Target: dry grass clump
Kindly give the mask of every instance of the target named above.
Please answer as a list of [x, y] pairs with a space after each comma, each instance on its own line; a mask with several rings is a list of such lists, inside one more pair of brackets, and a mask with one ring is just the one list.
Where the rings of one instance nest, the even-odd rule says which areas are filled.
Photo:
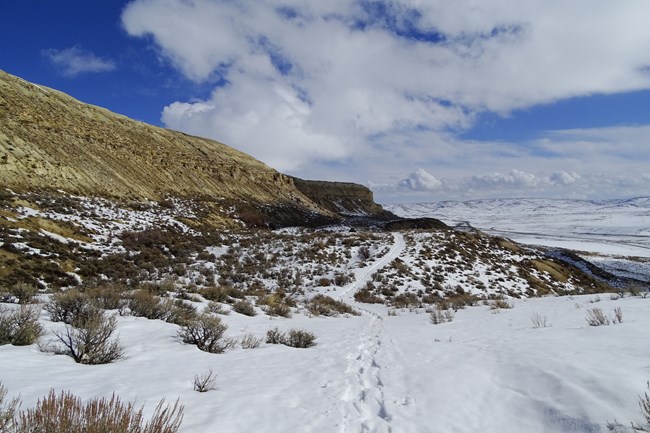
[[165, 406], [163, 399], [157, 406], [151, 419], [145, 423], [142, 408], [136, 409], [133, 403], [124, 403], [114, 394], [109, 398], [97, 398], [84, 402], [69, 392], [62, 392], [57, 395], [53, 390], [33, 407], [18, 414], [19, 399], [14, 399], [5, 405], [3, 401], [6, 396], [6, 390], [0, 383], [0, 432], [9, 433], [177, 433], [182, 422], [184, 407], [177, 402], [172, 406]]
[[430, 320], [432, 324], [438, 324], [452, 322], [455, 314], [451, 310], [438, 307], [436, 307], [438, 308], [428, 310], [430, 316]]
[[258, 348], [260, 347], [262, 343], [262, 339], [256, 337], [252, 334], [246, 334], [242, 339], [240, 342], [241, 347], [244, 349], [253, 349]]
[[490, 308], [490, 309], [494, 310], [503, 309], [511, 309], [513, 308], [513, 304], [509, 302], [504, 298], [503, 297], [499, 297], [491, 301], [489, 304]]
[[343, 302], [335, 300], [329, 296], [318, 294], [311, 299], [306, 305], [307, 308], [310, 313], [316, 316], [337, 316], [340, 314], [360, 315], [353, 308]]
[[11, 344], [18, 346], [23, 346], [33, 344], [42, 336], [44, 332], [43, 328], [38, 321], [40, 314], [40, 308], [36, 306], [22, 305], [15, 310], [0, 306], [0, 345]]
[[586, 318], [585, 319], [589, 326], [599, 326], [608, 325], [611, 323], [615, 324], [619, 324], [623, 322], [623, 314], [621, 309], [622, 308], [618, 307], [614, 309], [614, 314], [611, 319], [604, 313], [602, 309], [598, 308], [594, 308], [587, 310]]
[[536, 312], [532, 314], [531, 318], [532, 328], [536, 329], [550, 327], [550, 324], [546, 315], [543, 315], [539, 313]]

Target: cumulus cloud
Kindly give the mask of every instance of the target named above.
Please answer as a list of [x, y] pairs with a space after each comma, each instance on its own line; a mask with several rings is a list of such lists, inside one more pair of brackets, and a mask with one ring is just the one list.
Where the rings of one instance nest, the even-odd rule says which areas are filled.
[[554, 173], [550, 177], [551, 183], [558, 185], [569, 185], [573, 184], [581, 179], [580, 175], [574, 172], [559, 171]]
[[[457, 138], [457, 132], [470, 128], [479, 114], [492, 111], [504, 116], [515, 110], [573, 97], [649, 89], [650, 29], [645, 20], [650, 14], [650, 3], [645, 0], [576, 0], [568, 2], [501, 0], [486, 2], [471, 0], [417, 2], [410, 0], [374, 1], [340, 0], [309, 2], [294, 0], [262, 0], [255, 2], [216, 0], [133, 0], [122, 12], [122, 26], [131, 36], [149, 38], [163, 57], [187, 78], [197, 82], [218, 83], [208, 98], [174, 102], [164, 109], [161, 120], [168, 127], [215, 138], [254, 155], [278, 169], [298, 173], [327, 172], [329, 167], [356, 165], [357, 177], [351, 180], [395, 185], [414, 191], [442, 191], [452, 187], [444, 180], [464, 179], [463, 187], [481, 190], [515, 188], [534, 190], [578, 184], [583, 173], [603, 169], [604, 156], [621, 151], [621, 140], [607, 131], [595, 131], [600, 140], [589, 138], [587, 130], [555, 131], [536, 141], [525, 143], [474, 142]], [[627, 144], [628, 156], [638, 156], [638, 145]]]
[[116, 67], [111, 60], [101, 58], [97, 56], [91, 51], [82, 48], [78, 46], [73, 46], [62, 50], [52, 49], [47, 49], [42, 51], [42, 55], [65, 76], [72, 77], [87, 73], [97, 73], [113, 71]]
[[418, 168], [415, 172], [411, 173], [408, 177], [399, 182], [400, 187], [416, 191], [434, 191], [438, 189], [442, 186], [442, 182], [436, 178], [431, 174], [422, 168]]

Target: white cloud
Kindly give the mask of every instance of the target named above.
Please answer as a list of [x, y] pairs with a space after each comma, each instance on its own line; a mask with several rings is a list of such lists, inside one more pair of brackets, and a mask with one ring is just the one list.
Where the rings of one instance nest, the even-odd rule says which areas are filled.
[[92, 52], [77, 46], [61, 49], [63, 50], [51, 49], [42, 50], [42, 55], [65, 76], [70, 77], [74, 77], [86, 73], [93, 73], [108, 72], [113, 70], [117, 67], [111, 60], [103, 59], [97, 56]]
[[442, 182], [436, 178], [431, 174], [422, 168], [418, 168], [415, 172], [411, 173], [407, 178], [400, 181], [399, 186], [406, 189], [417, 191], [434, 191], [438, 189], [442, 186]]
[[580, 175], [574, 172], [557, 171], [550, 176], [550, 180], [552, 184], [561, 185], [569, 185], [573, 184], [581, 179]]
[[[394, 0], [384, 3], [394, 17], [391, 24], [364, 6], [379, 3], [348, 0], [317, 2], [266, 0], [255, 2], [225, 0], [134, 0], [123, 10], [122, 25], [131, 36], [150, 37], [165, 58], [189, 79], [202, 83], [222, 78], [228, 85], [216, 88], [206, 100], [173, 102], [163, 110], [162, 121], [168, 127], [214, 138], [246, 151], [279, 169], [308, 177], [325, 174], [332, 178], [391, 185], [421, 192], [461, 191], [462, 187], [486, 193], [491, 189], [541, 192], [583, 185], [590, 172], [612, 175], [629, 170], [634, 161], [646, 160], [650, 148], [637, 129], [555, 131], [528, 143], [477, 142], [458, 139], [454, 133], [471, 127], [478, 114], [490, 111], [506, 115], [512, 111], [572, 97], [650, 89], [650, 38], [650, 3], [645, 0], [576, 0], [569, 2], [543, 0], [445, 1]], [[354, 179], [336, 172], [337, 167], [354, 168]], [[437, 42], [422, 40], [437, 31]], [[430, 180], [423, 173], [437, 173]]]

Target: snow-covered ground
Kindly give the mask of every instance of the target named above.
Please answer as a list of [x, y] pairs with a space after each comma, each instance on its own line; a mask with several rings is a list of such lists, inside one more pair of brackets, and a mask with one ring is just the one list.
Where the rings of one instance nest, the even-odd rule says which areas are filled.
[[[506, 237], [520, 243], [568, 249], [581, 252], [584, 257], [606, 269], [623, 275], [650, 281], [650, 197], [621, 200], [584, 201], [580, 200], [518, 199], [495, 199], [460, 202], [447, 201], [435, 203], [385, 205], [387, 210], [404, 217], [430, 217], [437, 218], [452, 226], [467, 223], [488, 233]], [[631, 257], [635, 260], [620, 260]]]
[[[318, 336], [316, 347], [305, 349], [263, 344], [259, 349], [232, 349], [223, 354], [209, 354], [180, 342], [177, 336], [178, 325], [135, 317], [119, 317], [118, 335], [126, 350], [126, 357], [112, 364], [97, 366], [76, 365], [71, 358], [42, 353], [35, 347], [0, 346], [0, 379], [12, 396], [20, 394], [25, 408], [31, 406], [51, 389], [70, 390], [84, 399], [116, 393], [124, 400], [137, 401], [151, 411], [162, 397], [172, 402], [178, 399], [186, 407], [182, 433], [231, 432], [307, 432], [311, 433], [364, 432], [410, 433], [415, 432], [605, 432], [607, 422], [642, 422], [637, 400], [650, 378], [650, 298], [628, 297], [612, 301], [608, 295], [513, 300], [513, 309], [491, 310], [487, 305], [456, 311], [453, 322], [433, 325], [424, 311], [389, 310], [383, 305], [357, 304], [352, 297], [357, 288], [364, 286], [374, 271], [386, 266], [405, 249], [404, 236], [395, 233], [390, 251], [367, 267], [354, 270], [355, 281], [329, 294], [357, 307], [362, 315], [336, 318], [312, 317], [295, 310], [292, 319], [268, 317], [260, 313], [254, 318], [233, 313], [223, 317], [230, 337], [240, 338], [249, 333], [262, 338], [270, 327], [307, 329]], [[615, 307], [621, 307], [623, 323], [591, 328], [585, 321], [586, 310], [597, 307], [612, 316]], [[192, 390], [193, 378], [211, 369], [217, 374], [217, 389], [204, 394]], [[533, 315], [546, 316], [548, 328], [532, 328]], [[48, 330], [59, 327], [43, 312], [42, 321]]]

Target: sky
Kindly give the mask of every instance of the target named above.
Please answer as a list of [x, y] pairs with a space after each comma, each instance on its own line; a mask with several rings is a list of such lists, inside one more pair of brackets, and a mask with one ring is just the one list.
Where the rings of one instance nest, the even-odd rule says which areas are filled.
[[650, 195], [650, 7], [648, 0], [395, 0], [391, 1], [349, 0], [308, 1], [304, 0], [120, 0], [84, 1], [0, 0], [0, 69], [33, 82], [61, 90], [81, 100], [156, 125], [215, 139], [256, 157], [279, 171], [302, 178], [356, 182], [372, 188], [379, 203], [424, 202], [502, 197], [531, 197], [597, 199]]

